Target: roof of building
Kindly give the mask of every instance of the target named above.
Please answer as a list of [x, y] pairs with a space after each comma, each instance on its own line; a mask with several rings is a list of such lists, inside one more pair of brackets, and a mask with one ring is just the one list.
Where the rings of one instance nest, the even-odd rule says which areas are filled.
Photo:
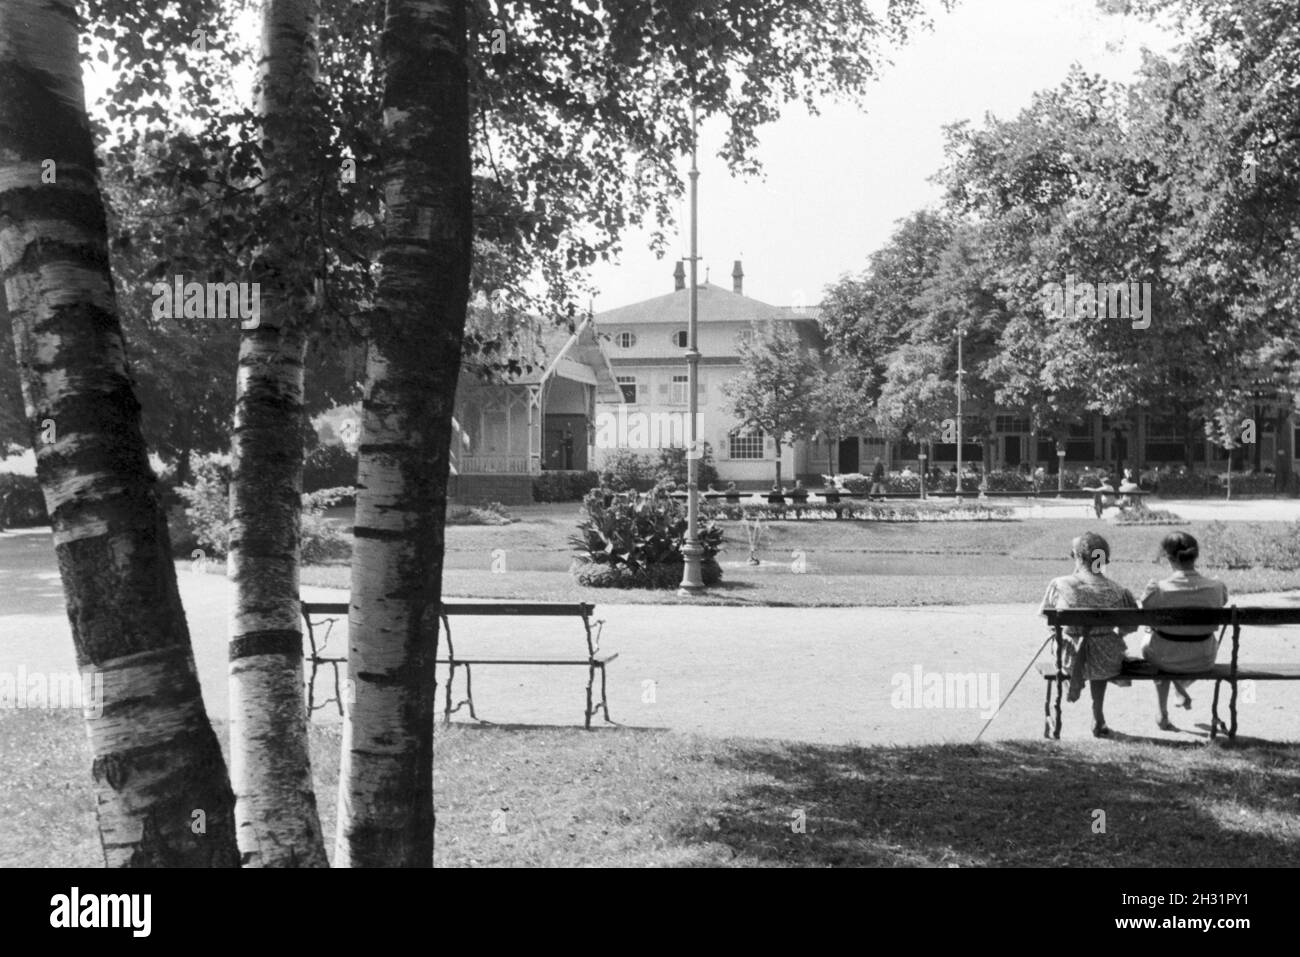
[[[749, 322], [782, 319], [815, 319], [818, 314], [815, 307], [798, 308], [773, 306], [750, 297], [738, 294], [711, 283], [703, 283], [697, 286], [697, 307], [700, 321], [713, 322]], [[683, 288], [658, 297], [597, 313], [595, 317], [596, 324], [606, 330], [615, 325], [643, 323], [686, 324], [689, 306], [689, 289]]]
[[592, 320], [588, 317], [581, 320], [574, 331], [551, 325], [535, 328], [531, 340], [525, 343], [525, 350], [535, 359], [528, 368], [520, 374], [505, 377], [505, 382], [514, 385], [536, 385], [555, 377], [596, 385], [598, 395], [617, 395], [617, 388], [608, 358], [597, 340]]

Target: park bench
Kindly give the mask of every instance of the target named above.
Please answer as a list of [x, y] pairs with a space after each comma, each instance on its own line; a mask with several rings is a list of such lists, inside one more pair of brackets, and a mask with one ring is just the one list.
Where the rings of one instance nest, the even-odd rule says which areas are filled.
[[[442, 604], [440, 616], [445, 636], [445, 657], [436, 658], [436, 663], [450, 666], [445, 688], [444, 723], [449, 723], [451, 715], [467, 705], [470, 717], [481, 721], [475, 711], [472, 693], [472, 670], [474, 665], [493, 665], [580, 666], [588, 669], [584, 726], [590, 730], [592, 717], [599, 711], [610, 724], [606, 687], [606, 667], [618, 654], [601, 654], [599, 648], [604, 621], [593, 617], [594, 605], [585, 603], [461, 601], [447, 601]], [[460, 657], [455, 652], [449, 618], [477, 617], [577, 618], [581, 620], [586, 650], [586, 656], [532, 658], [506, 657]], [[310, 652], [311, 677], [308, 686], [309, 713], [334, 701], [343, 715], [343, 698], [340, 687], [339, 666], [346, 662], [346, 657], [328, 653], [329, 633], [339, 616], [346, 618], [350, 606], [346, 603], [316, 603], [302, 602], [302, 613], [306, 623]], [[335, 696], [319, 705], [314, 704], [314, 687], [318, 670], [323, 667], [333, 667]], [[453, 688], [456, 672], [460, 667], [465, 673], [465, 698], [453, 705]], [[600, 679], [600, 701], [593, 706], [594, 683], [598, 671]], [[325, 628], [318, 646], [316, 628]]]
[[[1220, 626], [1219, 641], [1227, 628], [1231, 627], [1231, 654], [1229, 664], [1217, 663], [1202, 671], [1176, 674], [1161, 672], [1145, 660], [1126, 659], [1117, 680], [1143, 681], [1168, 680], [1172, 681], [1211, 680], [1215, 681], [1212, 707], [1211, 738], [1223, 727], [1229, 739], [1235, 738], [1238, 724], [1237, 703], [1239, 681], [1300, 681], [1300, 663], [1263, 663], [1241, 664], [1239, 660], [1240, 631], [1243, 626], [1262, 627], [1300, 624], [1300, 608], [1240, 607], [1234, 605], [1224, 608], [1096, 609], [1045, 610], [1043, 614], [1054, 631], [1055, 662], [1040, 662], [1037, 669], [1046, 681], [1044, 736], [1059, 739], [1062, 722], [1061, 703], [1063, 684], [1070, 679], [1063, 669], [1063, 628], [1089, 626]], [[1230, 685], [1230, 725], [1225, 726], [1217, 714], [1221, 687], [1225, 681]], [[1052, 683], [1056, 686], [1054, 722], [1052, 710]]]

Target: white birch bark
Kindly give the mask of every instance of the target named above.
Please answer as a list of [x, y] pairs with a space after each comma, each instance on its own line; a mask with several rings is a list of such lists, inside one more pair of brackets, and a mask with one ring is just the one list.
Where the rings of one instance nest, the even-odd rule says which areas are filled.
[[352, 692], [344, 729], [335, 866], [432, 866], [434, 817], [432, 785], [434, 680], [451, 423], [468, 294], [472, 228], [464, 0], [388, 0], [383, 38], [385, 194], [387, 209], [377, 307], [371, 315], [364, 399], [349, 638], [349, 670]]
[[[312, 782], [303, 678], [303, 650], [299, 604], [304, 366], [310, 309], [293, 250], [277, 244], [268, 249], [260, 281], [263, 298], [258, 327], [242, 332], [233, 445], [232, 528], [229, 570], [237, 588], [229, 626], [232, 773], [239, 844], [244, 867], [328, 867]], [[266, 199], [274, 199], [295, 186], [291, 160], [295, 149], [287, 113], [304, 109], [317, 74], [319, 0], [264, 0], [259, 110], [267, 127], [263, 140]]]
[[130, 380], [108, 259], [105, 213], [98, 185], [77, 50], [78, 18], [73, 0], [6, 0], [0, 4], [0, 257], [26, 412], [36, 442], [37, 470], [49, 513], [79, 668], [102, 679], [103, 699], [85, 709], [104, 862], [111, 867], [236, 865], [232, 792], [220, 748], [203, 708], [164, 515], [140, 427], [140, 411]]

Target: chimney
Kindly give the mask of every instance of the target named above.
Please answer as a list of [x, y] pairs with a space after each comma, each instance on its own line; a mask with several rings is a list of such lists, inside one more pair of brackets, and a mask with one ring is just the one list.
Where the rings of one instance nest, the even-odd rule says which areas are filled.
[[674, 291], [680, 291], [685, 289], [685, 271], [682, 261], [678, 260], [673, 273], [674, 281]]
[[743, 295], [743, 272], [742, 265], [740, 260], [735, 260], [732, 273], [733, 283], [733, 292], [738, 295]]

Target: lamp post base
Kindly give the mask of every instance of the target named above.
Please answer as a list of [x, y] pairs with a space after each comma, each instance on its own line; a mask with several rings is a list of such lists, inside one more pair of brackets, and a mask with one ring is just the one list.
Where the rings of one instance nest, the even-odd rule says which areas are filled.
[[702, 578], [701, 562], [704, 549], [696, 542], [688, 540], [682, 547], [684, 561], [684, 568], [683, 579], [677, 591], [678, 597], [687, 597], [700, 594], [707, 590]]

